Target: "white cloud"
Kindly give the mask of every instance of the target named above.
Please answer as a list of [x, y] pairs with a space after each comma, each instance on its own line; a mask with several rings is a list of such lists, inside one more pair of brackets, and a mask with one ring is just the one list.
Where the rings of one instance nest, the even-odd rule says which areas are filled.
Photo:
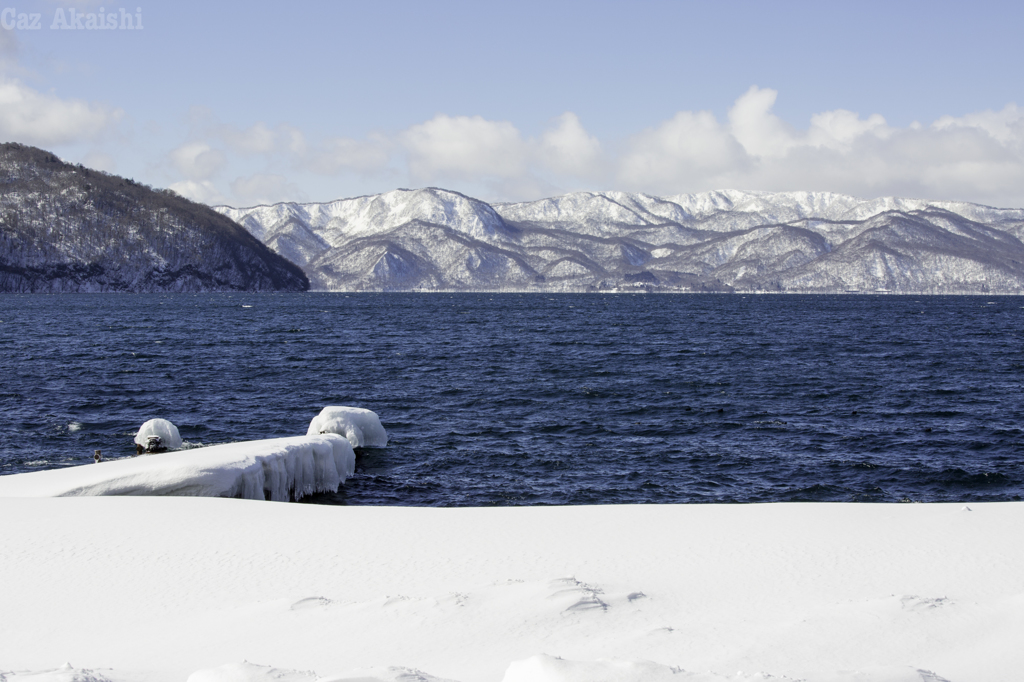
[[246, 129], [240, 130], [232, 126], [222, 126], [220, 130], [222, 137], [227, 145], [233, 149], [246, 153], [254, 154], [269, 153], [277, 147], [278, 133], [270, 129], [261, 121]]
[[626, 188], [647, 188], [639, 191], [666, 192], [671, 187], [696, 183], [702, 184], [745, 166], [748, 162], [743, 148], [727, 128], [718, 122], [710, 112], [680, 112], [671, 119], [632, 138], [617, 163], [616, 182]]
[[61, 99], [55, 96], [41, 93], [14, 79], [0, 77], [0, 136], [9, 140], [50, 148], [58, 145], [75, 143], [95, 139], [122, 117], [122, 111], [75, 99]]
[[372, 173], [383, 170], [389, 163], [391, 143], [382, 136], [374, 135], [366, 140], [357, 140], [349, 138], [331, 138], [324, 140], [312, 150], [306, 145], [304, 140], [292, 135], [289, 147], [295, 158], [294, 165], [322, 175], [335, 175], [347, 171], [362, 173]]
[[190, 180], [207, 180], [225, 165], [227, 160], [225, 154], [221, 151], [213, 148], [206, 142], [197, 141], [188, 143], [170, 152], [170, 159], [179, 172]]
[[539, 153], [541, 165], [554, 173], [585, 178], [600, 177], [604, 171], [604, 161], [600, 142], [586, 132], [577, 116], [571, 112], [567, 112], [555, 119], [554, 126], [544, 132], [539, 143]]
[[[226, 150], [245, 156], [262, 156], [267, 160], [281, 166], [289, 166], [295, 170], [330, 176], [347, 172], [372, 173], [380, 171], [388, 165], [390, 152], [393, 145], [385, 136], [371, 134], [365, 140], [337, 137], [326, 138], [310, 143], [302, 131], [287, 125], [281, 125], [271, 128], [261, 121], [245, 129], [227, 125], [205, 125], [200, 128], [201, 136], [220, 141]], [[197, 117], [202, 124], [210, 115], [206, 110], [199, 110]]]
[[893, 131], [887, 126], [884, 117], [877, 114], [862, 120], [856, 113], [845, 110], [834, 110], [813, 115], [811, 119], [811, 126], [807, 134], [807, 141], [811, 146], [822, 147], [843, 151], [848, 151], [855, 140], [863, 135], [868, 134], [883, 138], [890, 136]]
[[834, 110], [813, 115], [807, 130], [798, 130], [780, 120], [772, 111], [777, 92], [753, 87], [737, 99], [724, 124], [708, 112], [681, 112], [665, 122], [630, 139], [617, 162], [617, 188], [663, 194], [703, 191], [722, 188], [831, 191], [862, 196], [899, 195], [938, 199], [964, 200], [1024, 207], [1024, 112], [1013, 104], [997, 112], [981, 112], [959, 117], [943, 117], [930, 126], [915, 124], [902, 129], [889, 126], [880, 114], [864, 118], [848, 110]]
[[1002, 110], [997, 112], [989, 111], [973, 113], [957, 118], [949, 116], [940, 117], [932, 126], [937, 130], [951, 130], [959, 128], [969, 128], [983, 131], [1003, 145], [1014, 148], [1020, 152], [1024, 143], [1024, 112], [1014, 104], [1009, 104]]
[[749, 155], [756, 157], [775, 157], [782, 156], [797, 143], [793, 132], [789, 126], [771, 112], [777, 97], [777, 92], [770, 89], [761, 89], [753, 85], [748, 91], [737, 100], [729, 112], [731, 133], [744, 148]]
[[513, 178], [523, 176], [527, 171], [527, 150], [520, 132], [509, 122], [487, 120], [479, 116], [450, 116], [439, 114], [429, 121], [413, 126], [400, 135], [400, 140], [408, 155], [408, 170], [414, 180], [430, 183], [441, 179], [477, 179], [481, 176], [496, 178]]
[[255, 174], [250, 176], [238, 178], [231, 183], [231, 189], [234, 196], [240, 200], [242, 205], [249, 206], [270, 204], [287, 201], [304, 201], [308, 198], [295, 183], [289, 182], [285, 176], [273, 174]]
[[343, 177], [358, 182], [389, 183], [380, 189], [406, 185], [442, 185], [459, 187], [488, 198], [527, 198], [562, 191], [561, 187], [600, 180], [606, 173], [607, 163], [598, 140], [586, 132], [577, 116], [569, 111], [556, 118], [538, 139], [527, 139], [509, 122], [488, 120], [481, 117], [455, 117], [440, 115], [392, 135], [373, 133], [361, 139], [341, 137], [308, 139], [304, 132], [288, 125], [268, 126], [261, 121], [245, 128], [216, 123], [210, 111], [195, 107], [192, 113], [192, 140], [169, 153], [169, 165], [178, 176], [195, 183], [183, 183], [184, 192], [193, 197], [207, 195], [227, 169], [252, 169], [254, 161], [262, 167], [261, 172], [241, 176], [229, 185], [232, 202], [249, 204], [304, 199], [295, 179], [299, 176]]
[[556, 194], [570, 189], [581, 189], [606, 179], [609, 169], [600, 141], [586, 131], [578, 117], [573, 112], [565, 112], [553, 120], [548, 128], [537, 138], [527, 138], [511, 122], [489, 120], [479, 116], [451, 116], [440, 114], [423, 123], [412, 126], [394, 137], [391, 147], [403, 155], [409, 184], [453, 186], [471, 194], [494, 200], [516, 200]]
[[441, 114], [392, 134], [312, 139], [287, 124], [271, 127], [259, 122], [247, 128], [208, 125], [203, 141], [183, 145], [172, 153], [173, 166], [189, 182], [182, 192], [194, 197], [212, 195], [212, 179], [225, 176], [225, 166], [242, 176], [229, 185], [233, 201], [251, 203], [305, 199], [299, 184], [307, 190], [325, 177], [339, 178], [337, 196], [346, 196], [347, 185], [380, 192], [397, 186], [442, 185], [490, 200], [534, 199], [576, 189], [619, 189], [665, 195], [725, 188], [747, 189], [832, 191], [867, 197], [890, 195], [973, 201], [1006, 206], [1024, 206], [1024, 110], [1011, 104], [999, 111], [985, 111], [897, 128], [880, 116], [839, 109], [815, 113], [804, 128], [782, 121], [773, 111], [778, 92], [754, 86], [739, 96], [723, 121], [708, 111], [683, 111], [632, 136], [605, 144], [589, 133], [574, 112], [563, 112], [538, 137], [527, 137], [512, 122]]
[[280, 126], [280, 138], [283, 142], [285, 149], [291, 154], [299, 157], [304, 156], [308, 149], [305, 136], [300, 130], [290, 126]]
[[212, 205], [224, 204], [228, 203], [225, 197], [215, 185], [209, 181], [202, 181], [186, 180], [171, 184], [170, 188], [179, 194], [195, 201]]

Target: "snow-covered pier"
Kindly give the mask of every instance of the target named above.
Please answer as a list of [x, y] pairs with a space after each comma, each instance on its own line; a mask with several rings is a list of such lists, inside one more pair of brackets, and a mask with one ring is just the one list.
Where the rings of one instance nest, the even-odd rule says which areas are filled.
[[318, 435], [240, 442], [102, 462], [98, 464], [27, 473], [0, 477], [0, 497], [53, 497], [121, 495], [223, 497], [280, 501], [294, 500], [318, 492], [334, 492], [354, 472], [355, 458], [352, 446], [345, 437], [337, 434]]
[[[297, 500], [318, 492], [335, 492], [354, 472], [356, 447], [383, 447], [387, 442], [387, 434], [375, 412], [359, 408], [329, 406], [312, 420], [307, 435], [301, 436], [230, 443], [99, 462], [95, 464], [4, 476], [0, 476], [0, 497], [149, 496], [221, 497], [281, 501]], [[134, 439], [137, 445], [143, 445], [155, 434], [170, 448], [181, 447], [182, 441], [175, 426], [162, 418], [145, 422]]]

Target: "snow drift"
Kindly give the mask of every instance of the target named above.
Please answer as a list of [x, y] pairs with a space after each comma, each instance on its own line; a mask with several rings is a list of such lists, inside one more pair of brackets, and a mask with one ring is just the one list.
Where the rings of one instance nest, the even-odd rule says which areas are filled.
[[0, 477], [0, 497], [55, 497], [124, 495], [222, 497], [280, 501], [296, 500], [316, 492], [334, 492], [354, 472], [355, 458], [353, 448], [344, 436], [329, 434], [241, 442], [106, 462], [98, 464], [12, 475]]
[[961, 504], [810, 503], [459, 508], [424, 508], [271, 504], [215, 498], [149, 497], [0, 498], [0, 680], [127, 682], [442, 682], [1019, 682], [1024, 676], [1024, 594], [1022, 588], [1024, 502]]

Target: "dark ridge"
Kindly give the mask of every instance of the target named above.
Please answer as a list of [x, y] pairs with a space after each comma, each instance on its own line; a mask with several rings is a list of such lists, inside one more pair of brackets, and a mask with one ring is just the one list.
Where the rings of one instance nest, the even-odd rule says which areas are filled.
[[310, 283], [299, 267], [269, 249], [237, 223], [206, 206], [187, 199], [170, 190], [156, 190], [139, 182], [64, 162], [48, 151], [16, 143], [0, 144], [0, 292], [89, 292], [112, 291], [135, 292], [183, 291], [306, 291]]

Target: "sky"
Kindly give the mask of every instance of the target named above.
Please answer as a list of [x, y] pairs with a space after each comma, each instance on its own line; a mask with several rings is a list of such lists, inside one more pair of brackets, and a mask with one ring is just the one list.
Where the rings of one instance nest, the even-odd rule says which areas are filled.
[[[1024, 208], [1024, 57], [1018, 30], [1024, 23], [1024, 3], [883, 2], [558, 2], [367, 1], [293, 2], [94, 1], [6, 0], [0, 16], [0, 140], [47, 148], [66, 160], [176, 191], [204, 203], [245, 206], [282, 201], [326, 201], [408, 187], [441, 186], [489, 201], [532, 200], [574, 191], [620, 190], [666, 196], [720, 189], [838, 192], [866, 198], [899, 196]], [[89, 22], [117, 25], [116, 29], [92, 30]]]

